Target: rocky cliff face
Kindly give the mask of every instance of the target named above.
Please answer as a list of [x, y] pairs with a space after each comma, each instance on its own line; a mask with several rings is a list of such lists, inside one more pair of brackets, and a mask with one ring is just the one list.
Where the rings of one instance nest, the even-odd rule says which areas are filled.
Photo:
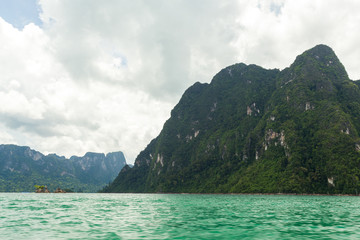
[[319, 45], [299, 55], [290, 67], [283, 70], [267, 70], [254, 65], [236, 64], [220, 71], [209, 84], [196, 83], [186, 91], [171, 113], [171, 117], [165, 124], [159, 136], [155, 139], [138, 155], [133, 168], [124, 167], [107, 191], [112, 192], [258, 192], [333, 193], [358, 193], [360, 189], [360, 137], [360, 92], [358, 83], [350, 80], [343, 66], [331, 48], [324, 45]]
[[125, 158], [123, 152], [117, 152], [109, 153], [106, 155], [102, 153], [92, 153], [88, 152], [82, 157], [73, 156], [70, 159], [74, 166], [76, 175], [82, 180], [90, 182], [94, 184], [100, 182], [104, 183], [108, 183], [112, 181], [117, 176], [119, 172], [126, 164]]
[[90, 191], [94, 192], [100, 189], [115, 178], [119, 172], [126, 163], [125, 158], [122, 152], [107, 153], [107, 155], [100, 153], [87, 153], [82, 157], [78, 157], [74, 156], [69, 159], [52, 154], [46, 155], [31, 149], [28, 147], [24, 147], [13, 145], [0, 145], [0, 191], [34, 191], [34, 184], [41, 185], [47, 185], [53, 191], [56, 187], [71, 188], [75, 190]]

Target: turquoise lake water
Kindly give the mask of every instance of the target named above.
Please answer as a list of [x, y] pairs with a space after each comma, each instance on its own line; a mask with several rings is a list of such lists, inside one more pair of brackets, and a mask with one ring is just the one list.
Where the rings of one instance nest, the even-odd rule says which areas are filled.
[[360, 198], [348, 196], [296, 196], [274, 195], [198, 195], [176, 194], [56, 194], [14, 193], [0, 193], [0, 239], [360, 239]]

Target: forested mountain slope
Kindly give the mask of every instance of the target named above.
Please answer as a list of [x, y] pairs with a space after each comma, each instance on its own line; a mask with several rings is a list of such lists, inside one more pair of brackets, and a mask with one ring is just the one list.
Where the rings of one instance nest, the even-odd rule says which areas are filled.
[[138, 155], [133, 168], [125, 166], [111, 185], [103, 190], [106, 192], [214, 192], [313, 193], [344, 193], [357, 194], [360, 190], [360, 96], [359, 83], [350, 80], [343, 66], [331, 48], [324, 45], [319, 45], [299, 55], [290, 67], [283, 70], [267, 70], [255, 65], [235, 64], [220, 71], [209, 84], [196, 83], [186, 91], [179, 102], [172, 111], [170, 119], [166, 122], [160, 134]]
[[69, 159], [52, 154], [46, 155], [31, 149], [25, 146], [7, 145], [0, 145], [0, 191], [4, 192], [35, 191], [34, 185], [45, 185], [53, 192], [57, 187], [71, 189], [75, 191], [94, 192], [99, 190], [115, 178], [122, 167], [126, 165], [125, 157], [122, 152], [109, 153], [106, 155], [102, 153], [87, 153], [82, 157], [78, 157], [74, 156]]

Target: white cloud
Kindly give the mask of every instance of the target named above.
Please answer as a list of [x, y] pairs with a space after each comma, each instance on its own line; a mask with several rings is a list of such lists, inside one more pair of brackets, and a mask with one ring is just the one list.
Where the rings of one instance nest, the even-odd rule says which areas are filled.
[[28, 145], [42, 152], [55, 152], [62, 155], [83, 154], [87, 151], [107, 152], [121, 150], [125, 152], [129, 162], [133, 162], [136, 156], [160, 131], [171, 110], [186, 89], [196, 81], [208, 82], [220, 69], [236, 62], [254, 63], [269, 68], [283, 68], [291, 64], [295, 56], [319, 43], [325, 43], [333, 48], [349, 72], [351, 78], [360, 79], [359, 59], [360, 50], [357, 46], [360, 38], [357, 26], [360, 21], [359, 9], [360, 3], [355, 0], [338, 1], [334, 0], [324, 1], [315, 0], [293, 1], [288, 0], [228, 1], [203, 0], [199, 1], [166, 0], [145, 1], [137, 0], [129, 1], [109, 0], [105, 1], [75, 0], [49, 1], [40, 0], [42, 28], [32, 24], [27, 25], [20, 31], [0, 18], [0, 120], [1, 142]]
[[[296, 1], [284, 0], [272, 1], [260, 0], [257, 2], [253, 0], [252, 7], [244, 14], [239, 16], [237, 20], [244, 28], [239, 36], [237, 43], [239, 47], [239, 61], [252, 62], [268, 68], [284, 68], [291, 64], [297, 54], [301, 54], [303, 51], [321, 43], [326, 44], [333, 48], [336, 53], [345, 66], [351, 78], [356, 79], [360, 79], [360, 70], [358, 67], [358, 63], [355, 59], [360, 56], [360, 51], [356, 45], [360, 38], [360, 34], [356, 31], [356, 27], [360, 20], [360, 16], [356, 11], [360, 6], [360, 2], [353, 0], [338, 1], [334, 0], [325, 1], [317, 0]], [[272, 10], [274, 6], [278, 6], [280, 14]]]

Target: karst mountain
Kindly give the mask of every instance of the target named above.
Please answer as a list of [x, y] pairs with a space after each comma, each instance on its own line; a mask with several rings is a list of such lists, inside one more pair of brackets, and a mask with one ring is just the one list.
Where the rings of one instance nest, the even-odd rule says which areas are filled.
[[230, 193], [312, 193], [335, 194], [358, 194], [360, 190], [360, 82], [350, 80], [344, 67], [330, 47], [323, 45], [318, 45], [298, 56], [291, 66], [281, 71], [277, 69], [265, 69], [257, 65], [236, 64], [221, 70], [212, 80], [210, 84], [196, 83], [185, 91], [179, 102], [171, 112], [171, 116], [165, 123], [161, 132], [137, 157], [133, 168], [125, 166], [113, 182], [103, 190], [109, 192]]

